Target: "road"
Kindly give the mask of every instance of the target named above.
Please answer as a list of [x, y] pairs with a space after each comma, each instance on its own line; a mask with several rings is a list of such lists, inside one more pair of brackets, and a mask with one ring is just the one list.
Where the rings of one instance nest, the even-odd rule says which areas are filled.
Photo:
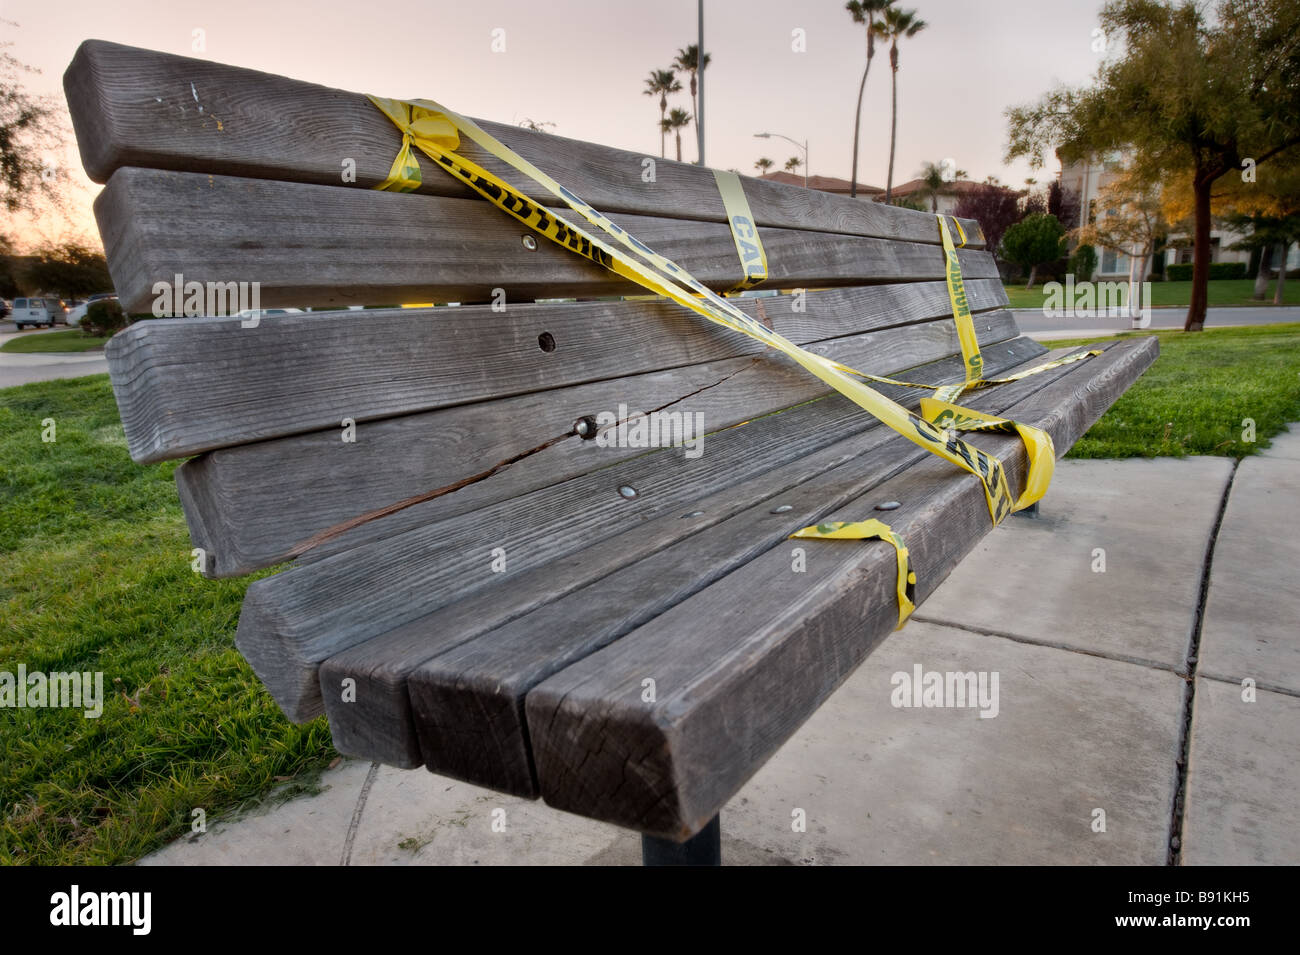
[[[1089, 317], [1044, 317], [1038, 309], [1016, 309], [1012, 311], [1021, 330], [1032, 337], [1042, 339], [1088, 337], [1130, 330], [1131, 324], [1127, 318]], [[1300, 322], [1300, 306], [1247, 306], [1243, 307], [1212, 307], [1207, 310], [1206, 328], [1217, 327], [1276, 324]], [[1165, 308], [1151, 308], [1151, 329], [1182, 329], [1186, 316], [1186, 307]]]
[[[107, 363], [102, 353], [17, 353], [13, 354], [0, 351], [0, 388], [8, 387], [40, 381], [77, 377], [108, 372]], [[0, 346], [13, 338], [42, 335], [63, 329], [18, 331], [6, 320], [0, 333]]]

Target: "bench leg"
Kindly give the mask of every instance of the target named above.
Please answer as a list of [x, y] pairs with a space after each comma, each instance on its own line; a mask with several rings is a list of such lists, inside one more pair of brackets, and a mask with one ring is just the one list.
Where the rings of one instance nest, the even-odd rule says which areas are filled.
[[645, 835], [642, 836], [643, 866], [721, 866], [720, 837], [720, 816], [715, 816], [698, 834], [680, 843]]

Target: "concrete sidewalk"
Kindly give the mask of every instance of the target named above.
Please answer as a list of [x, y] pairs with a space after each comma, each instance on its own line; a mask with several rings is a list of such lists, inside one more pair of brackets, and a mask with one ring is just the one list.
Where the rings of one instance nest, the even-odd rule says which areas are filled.
[[[1131, 864], [1300, 863], [1300, 521], [1300, 430], [1292, 430], [1263, 455], [1240, 464], [1220, 458], [1061, 462], [1039, 519], [1018, 517], [986, 538], [900, 632], [888, 639], [723, 810], [723, 853], [726, 864], [910, 863]], [[321, 777], [324, 790], [212, 828], [143, 859], [143, 864], [640, 864], [639, 838], [631, 833], [437, 776], [345, 760]], [[895, 707], [896, 686], [919, 666], [922, 671], [988, 673], [998, 675], [996, 710]], [[1211, 541], [1222, 512], [1207, 588], [1202, 585]], [[1208, 592], [1203, 626], [1197, 627], [1202, 592]]]

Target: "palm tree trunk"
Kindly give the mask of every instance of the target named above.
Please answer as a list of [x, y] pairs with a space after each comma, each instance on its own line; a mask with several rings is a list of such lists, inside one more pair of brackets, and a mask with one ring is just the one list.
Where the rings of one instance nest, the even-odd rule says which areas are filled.
[[859, 142], [861, 111], [865, 87], [871, 63], [872, 54], [869, 52], [860, 85], [855, 112], [854, 134], [853, 141], [853, 155], [851, 169], [851, 183], [850, 198], [856, 198]]
[[666, 94], [661, 96], [661, 122], [660, 126], [661, 132], [661, 158], [666, 158], [666, 130], [664, 129], [663, 122], [666, 117], [667, 103]]
[[679, 162], [682, 160], [682, 145], [680, 127], [678, 127], [676, 131], [676, 157]]
[[896, 44], [891, 50], [892, 82], [891, 137], [890, 156], [888, 168], [886, 195], [885, 200], [888, 205], [892, 199], [892, 178], [894, 169], [897, 121], [897, 52]]

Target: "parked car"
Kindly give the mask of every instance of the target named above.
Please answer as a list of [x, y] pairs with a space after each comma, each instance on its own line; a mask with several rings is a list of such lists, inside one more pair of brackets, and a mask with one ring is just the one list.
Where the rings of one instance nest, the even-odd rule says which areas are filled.
[[28, 326], [43, 326], [47, 328], [53, 327], [56, 321], [64, 321], [64, 314], [58, 300], [38, 298], [16, 298], [13, 303], [12, 318], [19, 331]]
[[90, 296], [85, 302], [78, 304], [67, 313], [67, 324], [71, 327], [79, 327], [87, 312], [89, 306], [97, 301], [117, 298], [116, 293], [97, 293]]
[[8, 317], [12, 311], [12, 303], [8, 300], [0, 299], [0, 318]]

